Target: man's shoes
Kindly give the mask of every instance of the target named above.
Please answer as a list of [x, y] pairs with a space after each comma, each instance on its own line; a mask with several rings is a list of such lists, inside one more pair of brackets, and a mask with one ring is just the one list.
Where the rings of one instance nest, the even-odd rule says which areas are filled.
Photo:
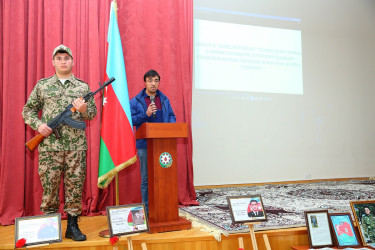
[[68, 215], [67, 227], [65, 237], [68, 238], [72, 239], [75, 241], [85, 241], [86, 239], [86, 235], [83, 234], [80, 230], [77, 222], [78, 216], [73, 216], [69, 214]]

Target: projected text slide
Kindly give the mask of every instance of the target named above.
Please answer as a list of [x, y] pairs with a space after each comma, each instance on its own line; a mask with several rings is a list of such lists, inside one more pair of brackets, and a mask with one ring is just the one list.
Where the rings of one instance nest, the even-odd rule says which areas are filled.
[[194, 26], [194, 65], [195, 89], [255, 92], [297, 94], [303, 94], [302, 65], [301, 32], [297, 30], [292, 30], [262, 27], [246, 25], [203, 20], [196, 19]]

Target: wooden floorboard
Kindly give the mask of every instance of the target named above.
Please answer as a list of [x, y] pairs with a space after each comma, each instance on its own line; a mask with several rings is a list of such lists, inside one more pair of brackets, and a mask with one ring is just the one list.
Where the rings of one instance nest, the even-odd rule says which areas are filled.
[[[242, 237], [244, 241], [245, 250], [252, 249], [250, 239], [250, 235], [246, 233], [240, 234], [234, 234], [227, 237], [224, 235], [219, 243], [213, 236], [199, 228], [191, 228], [193, 229], [179, 231], [160, 233], [155, 234], [143, 233], [132, 237], [134, 250], [142, 250], [141, 244], [145, 242], [148, 250], [211, 250], [238, 249], [238, 238]], [[92, 249], [92, 250], [113, 249], [113, 247], [110, 243], [108, 238], [103, 238], [98, 235], [100, 231], [107, 229], [107, 216], [96, 216], [92, 217], [81, 217], [79, 225], [83, 233], [87, 234], [87, 240], [83, 242], [76, 242], [70, 239], [64, 237], [66, 226], [66, 220], [62, 221], [63, 242], [57, 243], [41, 247], [37, 247], [37, 249], [81, 250]], [[256, 232], [257, 242], [260, 250], [265, 249], [263, 238], [263, 234], [267, 234], [272, 248], [278, 250], [291, 249], [291, 246], [302, 245], [308, 244], [307, 232], [305, 227], [299, 227], [301, 228], [283, 229]], [[15, 227], [13, 225], [0, 227], [0, 249], [14, 249], [14, 239]], [[127, 248], [127, 237], [120, 237], [120, 243]]]

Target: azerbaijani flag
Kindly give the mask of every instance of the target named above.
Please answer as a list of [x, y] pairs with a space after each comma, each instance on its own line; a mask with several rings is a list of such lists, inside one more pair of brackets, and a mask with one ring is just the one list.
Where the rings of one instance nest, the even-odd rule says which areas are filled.
[[98, 183], [98, 188], [106, 188], [119, 171], [136, 162], [136, 152], [135, 141], [133, 131], [126, 74], [120, 35], [115, 12], [115, 5], [112, 0], [110, 11], [110, 19], [108, 31], [107, 46], [106, 80], [113, 76], [116, 80], [104, 90], [101, 132]]

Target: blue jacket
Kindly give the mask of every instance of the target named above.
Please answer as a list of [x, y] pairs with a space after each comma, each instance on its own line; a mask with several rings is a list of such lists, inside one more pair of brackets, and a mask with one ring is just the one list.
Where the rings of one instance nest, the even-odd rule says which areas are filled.
[[[137, 130], [144, 122], [149, 122], [149, 118], [146, 113], [147, 109], [146, 103], [144, 98], [142, 97], [145, 93], [145, 89], [144, 89], [130, 100], [130, 104], [131, 114], [133, 126], [136, 126]], [[159, 89], [156, 94], [160, 97], [161, 104], [162, 106], [163, 116], [162, 118], [164, 123], [176, 123], [176, 117], [170, 104], [168, 97], [163, 94]], [[147, 149], [147, 143], [146, 139], [137, 139], [136, 142], [136, 149]]]

